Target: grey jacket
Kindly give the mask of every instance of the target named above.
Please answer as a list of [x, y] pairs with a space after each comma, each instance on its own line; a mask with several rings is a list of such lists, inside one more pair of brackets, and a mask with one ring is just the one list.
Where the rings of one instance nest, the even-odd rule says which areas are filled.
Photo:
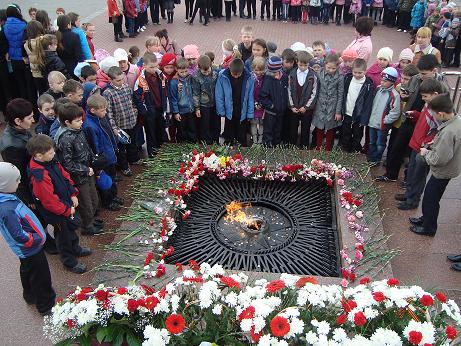
[[201, 106], [202, 107], [212, 108], [215, 107], [215, 88], [219, 70], [213, 69], [210, 74], [206, 76], [202, 74], [200, 70], [197, 71], [192, 78], [192, 82], [193, 102], [195, 110], [199, 110]]
[[373, 104], [368, 126], [372, 128], [383, 130], [391, 125], [399, 118], [400, 114], [400, 96], [396, 90], [393, 86], [387, 89], [380, 87], [377, 90], [373, 100]]
[[433, 177], [440, 179], [449, 179], [457, 177], [461, 172], [461, 119], [459, 116], [455, 116], [454, 118], [439, 125], [437, 134], [434, 139], [432, 147], [425, 156], [426, 161], [430, 167]]
[[334, 76], [327, 73], [323, 68], [318, 75], [319, 86], [319, 90], [317, 102], [312, 123], [317, 128], [327, 130], [334, 128], [342, 124], [340, 122], [335, 121], [335, 114], [342, 114], [342, 104], [344, 89], [344, 79], [338, 68]]

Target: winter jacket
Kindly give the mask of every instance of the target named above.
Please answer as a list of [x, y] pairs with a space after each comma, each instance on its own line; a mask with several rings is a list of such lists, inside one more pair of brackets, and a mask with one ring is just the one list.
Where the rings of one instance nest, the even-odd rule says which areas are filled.
[[10, 194], [0, 193], [0, 231], [14, 254], [20, 258], [27, 258], [32, 256], [39, 252], [42, 248], [46, 237], [45, 232], [40, 222], [34, 213], [14, 194]]
[[64, 168], [70, 175], [76, 186], [80, 186], [88, 181], [89, 168], [91, 164], [94, 155], [93, 154], [87, 142], [83, 130], [75, 130], [65, 127], [61, 127], [58, 131], [55, 136], [57, 151], [57, 157]]
[[213, 69], [210, 74], [206, 76], [202, 74], [200, 70], [192, 77], [192, 83], [193, 99], [195, 110], [199, 110], [200, 107], [211, 108], [215, 107], [215, 90], [216, 82], [218, 77], [219, 71], [215, 69]]
[[58, 54], [61, 59], [64, 63], [69, 74], [72, 75], [75, 68], [78, 62], [83, 62], [84, 58], [81, 45], [79, 36], [75, 33], [70, 30], [71, 29], [67, 29], [61, 32], [63, 49], [58, 50]]
[[107, 117], [100, 118], [92, 114], [87, 110], [85, 121], [83, 124], [83, 130], [88, 144], [94, 154], [104, 154], [107, 160], [109, 166], [117, 164], [117, 159], [116, 154], [117, 150], [117, 142]]
[[413, 7], [418, 0], [399, 0], [399, 10], [403, 12], [411, 12], [413, 8]]
[[434, 118], [429, 112], [426, 104], [421, 112], [413, 111], [412, 114], [416, 121], [415, 127], [409, 143], [410, 148], [411, 148], [417, 152], [419, 152], [422, 146], [426, 143], [431, 142], [436, 134], [437, 130], [438, 124]]
[[142, 70], [135, 84], [134, 88], [133, 97], [134, 103], [139, 113], [144, 116], [152, 116], [159, 112], [166, 111], [167, 107], [167, 96], [169, 91], [165, 90], [168, 87], [164, 77], [161, 71], [156, 72], [159, 79], [159, 90], [161, 98], [161, 102], [162, 106], [161, 109], [156, 109], [154, 101], [154, 97], [150, 91], [149, 86], [145, 77], [145, 70]]
[[96, 82], [97, 86], [102, 90], [100, 91], [104, 91], [107, 86], [110, 82], [109, 78], [105, 72], [101, 69], [98, 69], [97, 73], [96, 74]]
[[431, 29], [432, 33], [435, 33], [437, 23], [441, 17], [441, 15], [439, 14], [432, 14], [427, 18], [424, 26], [428, 27]]
[[307, 74], [306, 79], [303, 85], [300, 97], [298, 97], [298, 88], [300, 87], [298, 83], [297, 69], [293, 68], [289, 76], [288, 85], [288, 100], [290, 108], [298, 108], [304, 107], [308, 110], [313, 110], [315, 106], [317, 100], [319, 87], [316, 73], [313, 70], [309, 69]]
[[384, 4], [388, 9], [389, 11], [393, 11], [393, 12], [398, 10], [399, 1], [397, 0], [384, 0]]
[[[260, 103], [260, 93], [262, 89], [266, 75], [263, 75], [259, 76], [253, 75], [254, 85], [254, 90], [253, 92], [255, 105]], [[254, 111], [254, 119], [259, 119], [263, 118], [264, 114], [264, 109], [257, 109], [255, 106]]]
[[290, 2], [290, 6], [301, 6], [301, 0], [291, 0]]
[[364, 59], [368, 64], [368, 61], [371, 55], [373, 48], [371, 38], [371, 36], [360, 36], [348, 45], [346, 49], [354, 49], [357, 53], [359, 58]]
[[25, 130], [18, 130], [8, 125], [7, 125], [0, 139], [0, 153], [4, 161], [14, 164], [19, 170], [21, 174], [21, 180], [16, 193], [21, 200], [28, 205], [32, 203], [33, 201], [27, 177], [27, 167], [30, 160], [30, 156], [26, 148], [27, 141], [32, 137], [31, 133]]
[[445, 48], [448, 49], [455, 49], [457, 40], [460, 33], [460, 26], [457, 26], [459, 27], [449, 29], [447, 37], [445, 41]]
[[22, 49], [23, 49], [25, 30], [27, 23], [23, 20], [13, 17], [8, 17], [3, 27], [3, 31], [6, 38], [8, 42], [8, 53], [11, 60], [21, 60], [22, 62], [23, 56]]
[[72, 32], [73, 32], [78, 35], [80, 42], [83, 56], [84, 60], [91, 60], [92, 56], [86, 36], [85, 32], [80, 28], [76, 27], [72, 27]]
[[70, 177], [69, 173], [65, 171], [61, 164], [54, 159], [49, 162], [39, 162], [32, 158], [29, 164], [29, 176], [33, 194], [37, 208], [46, 223], [51, 224], [55, 224], [61, 221], [63, 217], [66, 218], [70, 217], [71, 213], [72, 202], [71, 197], [78, 195], [78, 190], [73, 186], [74, 184]]
[[375, 129], [384, 130], [389, 127], [399, 118], [400, 114], [400, 97], [393, 85], [389, 88], [379, 87], [376, 92], [373, 102], [371, 113], [369, 121], [368, 126]]
[[251, 44], [249, 48], [246, 48], [243, 42], [240, 42], [238, 45], [238, 50], [241, 54], [242, 55], [242, 59], [244, 62], [252, 56], [252, 53]]
[[95, 51], [94, 45], [91, 37], [90, 37], [86, 35], [85, 36], [91, 53], [92, 59], [94, 59], [94, 55]]
[[349, 14], [354, 14], [358, 15], [361, 14], [362, 8], [362, 1], [360, 0], [352, 0], [349, 10]]
[[423, 26], [424, 26], [425, 22], [426, 3], [422, 3], [418, 1], [414, 5], [411, 12], [411, 20], [410, 25], [414, 30], [418, 29]]
[[344, 89], [344, 78], [337, 69], [334, 75], [328, 74], [324, 68], [323, 68], [318, 75], [319, 83], [319, 90], [317, 102], [312, 123], [316, 128], [328, 130], [336, 127], [340, 125], [335, 119], [335, 114], [342, 114], [342, 108]]
[[279, 80], [270, 75], [266, 75], [260, 94], [260, 103], [264, 108], [266, 113], [274, 115], [284, 115], [288, 107], [288, 77], [284, 72]]
[[50, 119], [46, 118], [43, 114], [40, 114], [39, 120], [37, 125], [35, 128], [35, 133], [38, 134], [44, 134], [48, 136], [50, 136], [50, 130], [51, 126], [55, 120], [55, 118]]
[[[415, 107], [416, 101], [420, 98], [420, 94], [419, 91], [422, 81], [418, 73], [418, 75], [413, 76], [408, 84], [407, 88], [409, 92], [409, 96], [407, 101], [403, 110], [403, 114], [404, 113], [411, 110], [417, 110], [419, 111], [423, 108], [417, 109]], [[436, 80], [441, 81], [443, 80], [443, 76], [439, 74], [436, 74], [435, 77]], [[448, 92], [449, 90], [445, 84], [446, 83], [442, 83], [442, 84], [444, 88], [444, 92]]]
[[137, 12], [135, 2], [134, 0], [123, 0], [124, 8], [124, 13], [127, 18], [131, 18], [132, 19], [137, 17]]
[[123, 14], [123, 1], [121, 0], [107, 0], [108, 13], [108, 17], [117, 17]]
[[172, 79], [169, 86], [169, 90], [171, 111], [174, 114], [178, 114], [194, 113], [194, 106], [192, 88], [192, 78], [190, 75], [185, 78], [176, 78]]
[[413, 44], [408, 47], [414, 52], [415, 55], [412, 64], [417, 65], [417, 64], [419, 60], [422, 55], [432, 54], [436, 56], [440, 64], [441, 62], [441, 54], [439, 50], [430, 44], [423, 50], [421, 50], [419, 45], [415, 44]]
[[442, 179], [450, 179], [455, 178], [461, 173], [461, 119], [459, 116], [455, 115], [453, 119], [446, 121], [439, 125], [437, 134], [434, 139], [431, 149], [424, 157], [430, 168], [432, 174], [435, 178]]
[[69, 77], [68, 72], [64, 63], [58, 55], [56, 51], [52, 51], [46, 50], [45, 53], [45, 65], [42, 71], [42, 75], [46, 78], [47, 78], [48, 74], [53, 71], [58, 71], [62, 73], [67, 77]]
[[[229, 69], [226, 69], [219, 72], [215, 88], [216, 111], [218, 116], [225, 117], [231, 121], [233, 113], [232, 88], [230, 79], [231, 77]], [[253, 119], [254, 115], [254, 95], [253, 90], [254, 86], [254, 82], [250, 74], [247, 70], [243, 70], [243, 81], [241, 97], [241, 111], [240, 122], [241, 122], [247, 119]]]
[[56, 100], [60, 98], [65, 97], [64, 93], [62, 92], [54, 92], [50, 87], [45, 93], [51, 96]]
[[29, 64], [32, 75], [35, 78], [42, 78], [43, 76], [39, 66], [37, 54], [37, 48], [40, 49], [42, 48], [36, 46], [41, 44], [40, 43], [38, 38], [33, 38], [35, 39], [27, 40], [23, 45], [26, 52], [29, 60]]
[[139, 76], [140, 72], [138, 67], [137, 66], [130, 63], [128, 63], [129, 66], [128, 71], [124, 71], [125, 77], [125, 81], [131, 90], [132, 89], [133, 89], [137, 79]]
[[380, 86], [381, 80], [381, 74], [383, 70], [383, 69], [379, 64], [379, 62], [376, 62], [367, 70], [366, 75], [368, 77], [372, 80], [375, 88], [377, 88]]
[[[371, 113], [373, 103], [375, 87], [374, 89], [373, 81], [367, 76], [360, 90], [359, 94], [355, 102], [352, 116], [352, 120], [354, 123], [358, 123], [365, 126], [368, 125], [369, 120]], [[342, 105], [343, 114], [345, 117], [347, 97], [350, 84], [353, 77], [352, 72], [344, 77], [344, 86], [343, 107]]]
[[85, 110], [87, 107], [87, 102], [89, 98], [90, 97], [95, 94], [101, 94], [101, 90], [95, 83], [91, 82], [86, 82], [82, 84], [83, 88], [83, 95], [82, 99], [80, 103], [82, 109]]

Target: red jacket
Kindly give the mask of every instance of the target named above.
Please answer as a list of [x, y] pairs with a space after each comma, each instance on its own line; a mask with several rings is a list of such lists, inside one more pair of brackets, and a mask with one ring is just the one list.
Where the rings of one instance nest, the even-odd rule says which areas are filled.
[[117, 1], [115, 0], [107, 0], [108, 14], [109, 17], [119, 16], [122, 14], [123, 10], [123, 9], [118, 8]]
[[94, 45], [92, 41], [92, 40], [93, 39], [88, 36], [86, 36], [87, 41], [92, 55], [92, 58], [94, 58]]
[[125, 15], [129, 18], [136, 18], [137, 16], [137, 12], [135, 2], [134, 0], [123, 0], [123, 1], [125, 8]]
[[426, 143], [431, 142], [434, 138], [436, 134], [436, 131], [431, 131], [430, 132], [431, 128], [427, 121], [426, 117], [432, 118], [428, 111], [428, 107], [425, 105], [421, 112], [413, 111], [412, 114], [416, 122], [416, 124], [409, 145], [411, 148], [417, 152], [419, 152], [422, 145]]

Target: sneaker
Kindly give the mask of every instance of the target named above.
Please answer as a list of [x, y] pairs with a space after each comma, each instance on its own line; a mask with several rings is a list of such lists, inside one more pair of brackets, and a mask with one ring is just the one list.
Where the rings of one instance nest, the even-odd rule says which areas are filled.
[[91, 255], [92, 254], [92, 250], [89, 248], [85, 247], [81, 247], [80, 253], [75, 256], [78, 257], [86, 257]]
[[397, 29], [397, 32], [402, 32], [402, 29]]
[[122, 170], [122, 174], [127, 177], [131, 177], [132, 175], [132, 170], [131, 172], [130, 168], [129, 168], [125, 170]]
[[375, 181], [384, 182], [394, 182], [398, 181], [396, 179], [392, 179], [386, 176], [386, 175], [382, 175], [375, 178]]
[[80, 274], [82, 274], [86, 272], [87, 268], [84, 264], [79, 262], [73, 267], [65, 267], [67, 270], [73, 273]]
[[404, 34], [405, 33], [409, 32], [407, 30], [403, 30]]
[[86, 228], [82, 229], [81, 234], [84, 235], [96, 235], [101, 234], [104, 232], [102, 226], [98, 227], [94, 225]]
[[115, 202], [123, 206], [124, 204], [124, 200], [122, 198], [118, 197], [114, 197], [113, 200]]
[[119, 211], [121, 209], [121, 205], [113, 201], [110, 205], [105, 208], [109, 210], [112, 211]]

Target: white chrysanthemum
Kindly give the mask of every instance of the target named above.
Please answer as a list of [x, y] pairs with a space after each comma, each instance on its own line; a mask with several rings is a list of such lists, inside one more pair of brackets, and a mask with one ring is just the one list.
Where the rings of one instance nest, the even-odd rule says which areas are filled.
[[[211, 275], [213, 276], [222, 275], [220, 276], [225, 275], [225, 272], [223, 268], [220, 264], [216, 264], [211, 267], [210, 274]], [[237, 281], [239, 281], [238, 279]]]
[[213, 308], [212, 310], [213, 314], [217, 315], [221, 315], [223, 306], [220, 304], [216, 304]]
[[343, 346], [373, 346], [372, 342], [368, 339], [360, 335], [356, 335], [353, 339], [349, 340], [345, 340], [343, 343]]
[[217, 283], [213, 281], [209, 281], [204, 283], [200, 289], [199, 294], [200, 307], [203, 308], [207, 308], [211, 306], [214, 301], [220, 297], [221, 292], [218, 287]]
[[191, 278], [195, 277], [195, 272], [189, 269], [183, 271], [183, 277], [186, 278]]
[[305, 336], [307, 344], [313, 345], [317, 343], [319, 339], [316, 333], [312, 331], [309, 331]]
[[265, 279], [259, 279], [255, 281], [254, 284], [256, 286], [265, 286], [265, 285], [268, 281]]
[[200, 264], [200, 272], [203, 276], [205, 278], [209, 278], [207, 277], [211, 276], [211, 267], [208, 263], [204, 262]]
[[163, 346], [168, 344], [170, 340], [169, 332], [165, 329], [158, 329], [148, 325], [144, 330], [144, 336], [145, 340], [142, 345], [143, 346]]
[[248, 276], [242, 272], [239, 272], [238, 275], [241, 279], [241, 281], [242, 283], [246, 283], [248, 280]]
[[306, 305], [308, 298], [309, 294], [305, 289], [301, 289], [298, 291], [296, 304], [299, 306], [303, 306]]
[[363, 310], [364, 314], [367, 320], [369, 320], [373, 319], [379, 315], [379, 314], [378, 310], [368, 307]]
[[287, 339], [292, 337], [296, 335], [299, 335], [303, 333], [305, 324], [304, 323], [301, 319], [296, 318], [292, 318], [290, 321], [290, 329], [289, 333], [287, 333], [286, 337]]
[[333, 339], [339, 343], [341, 343], [346, 340], [348, 338], [346, 333], [344, 329], [342, 328], [335, 328], [333, 332]]
[[296, 283], [300, 278], [299, 276], [283, 273], [280, 275], [280, 279], [284, 281], [286, 286], [289, 287], [294, 287]]
[[265, 326], [266, 324], [266, 320], [261, 316], [256, 316], [253, 320], [253, 324], [255, 327], [255, 333], [259, 333]]
[[170, 301], [171, 305], [171, 309], [173, 313], [177, 313], [176, 312], [179, 306], [180, 298], [178, 295], [174, 294], [173, 296], [172, 294]]
[[311, 323], [313, 325], [317, 328], [317, 333], [320, 334], [326, 335], [329, 333], [330, 329], [330, 325], [328, 322], [324, 321], [322, 321], [312, 320]]
[[112, 303], [114, 307], [114, 312], [115, 312], [122, 315], [124, 314], [128, 315], [129, 313], [127, 306], [127, 300], [122, 297], [118, 296], [114, 296], [116, 297], [112, 298]]
[[253, 323], [252, 319], [243, 319], [240, 323], [241, 330], [244, 332], [248, 332], [250, 331], [253, 324]]
[[269, 335], [263, 335], [260, 339], [258, 343], [258, 346], [271, 346], [272, 344], [272, 337]]
[[237, 306], [237, 294], [234, 292], [230, 292], [225, 298], [225, 302], [231, 307], [233, 307]]
[[382, 328], [378, 328], [373, 334], [370, 339], [376, 346], [382, 345], [383, 346], [400, 346], [402, 345], [402, 341], [400, 337], [395, 331], [387, 329]]

